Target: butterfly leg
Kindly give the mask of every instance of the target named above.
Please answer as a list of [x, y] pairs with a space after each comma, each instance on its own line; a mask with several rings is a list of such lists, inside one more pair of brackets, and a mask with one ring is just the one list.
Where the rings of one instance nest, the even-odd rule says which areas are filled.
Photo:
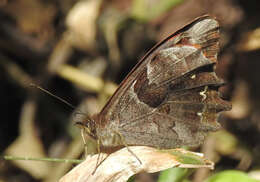
[[141, 166], [142, 164], [142, 163], [140, 159], [138, 157], [129, 147], [125, 141], [123, 136], [120, 132], [114, 131], [120, 138], [120, 140], [125, 147], [127, 148], [128, 152], [129, 152], [137, 159], [140, 164]]
[[82, 128], [81, 131], [81, 135], [84, 145], [85, 155], [85, 159], [87, 156], [88, 152], [87, 145], [86, 141], [84, 128]]
[[[94, 174], [95, 173], [97, 169], [108, 156], [103, 160], [99, 163], [100, 158], [101, 154], [100, 149], [100, 140], [97, 140], [97, 150], [98, 156], [95, 168], [93, 172], [92, 173], [93, 176]], [[87, 143], [86, 140], [85, 135], [86, 137], [85, 133], [85, 129], [83, 127], [81, 130], [81, 134], [84, 145], [85, 154], [85, 158], [87, 157], [88, 153]]]
[[93, 176], [99, 166], [109, 157], [109, 153], [103, 160], [102, 158], [100, 162], [101, 153], [100, 148], [101, 144], [100, 146], [100, 141], [98, 138], [97, 143], [97, 148], [98, 156], [95, 169], [94, 170], [92, 173]]

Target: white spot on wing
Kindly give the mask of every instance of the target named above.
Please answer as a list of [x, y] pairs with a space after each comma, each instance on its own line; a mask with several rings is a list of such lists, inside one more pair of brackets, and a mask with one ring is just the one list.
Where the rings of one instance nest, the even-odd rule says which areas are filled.
[[150, 76], [153, 70], [153, 67], [151, 65], [151, 61], [149, 61], [146, 67], [147, 67], [147, 74], [148, 84], [151, 84], [152, 81], [151, 78], [152, 80], [151, 76]]
[[206, 93], [208, 88], [208, 86], [205, 86], [204, 90], [199, 93], [203, 98], [202, 99], [203, 102], [207, 97]]
[[194, 73], [191, 77], [191, 79], [195, 79], [196, 77], [196, 75]]
[[203, 112], [198, 112], [197, 114], [200, 118], [200, 122], [203, 122], [203, 115], [206, 111], [206, 107], [207, 108], [204, 104], [202, 111]]
[[149, 75], [152, 71], [152, 69], [150, 63], [152, 61], [149, 61], [147, 65], [147, 75]]
[[203, 115], [201, 114], [203, 113], [199, 112], [196, 114], [201, 117]]

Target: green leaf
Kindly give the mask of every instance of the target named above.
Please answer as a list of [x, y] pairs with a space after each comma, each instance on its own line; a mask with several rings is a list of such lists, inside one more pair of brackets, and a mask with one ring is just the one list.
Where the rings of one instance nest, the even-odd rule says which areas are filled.
[[221, 172], [214, 175], [207, 179], [205, 182], [260, 182], [260, 180], [258, 180], [251, 178], [245, 173], [240, 171], [232, 170], [226, 170], [228, 171]]
[[172, 149], [168, 150], [160, 150], [160, 152], [163, 152], [171, 154], [173, 157], [174, 155], [175, 160], [181, 163], [182, 165], [182, 167], [193, 168], [208, 167], [209, 167], [210, 164], [212, 169], [213, 169], [214, 165], [212, 162], [207, 160], [201, 156], [199, 158], [199, 155], [201, 154], [192, 152], [182, 149]]
[[190, 175], [194, 170], [185, 168], [171, 168], [161, 172], [159, 177], [158, 182], [180, 182], [182, 181]]
[[143, 21], [145, 22], [155, 18], [166, 12], [183, 1], [184, 0], [157, 0], [153, 1], [145, 0], [134, 0], [133, 2], [132, 13], [132, 17], [138, 20]]

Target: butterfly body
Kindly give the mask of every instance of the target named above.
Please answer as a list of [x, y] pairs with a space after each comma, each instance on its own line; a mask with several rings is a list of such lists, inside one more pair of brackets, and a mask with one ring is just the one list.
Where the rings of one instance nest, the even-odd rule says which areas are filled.
[[167, 38], [150, 50], [129, 74], [121, 84], [116, 92], [108, 102], [101, 112], [92, 118], [96, 137], [104, 147], [114, 147], [128, 145], [137, 145], [150, 146], [164, 149], [181, 147], [182, 146], [196, 146], [202, 143], [206, 134], [210, 131], [215, 131], [221, 126], [216, 122], [220, 111], [231, 110], [231, 104], [223, 100], [219, 97], [218, 87], [223, 84], [223, 80], [218, 78], [214, 70], [214, 66], [217, 61], [217, 56], [219, 40], [219, 24], [215, 19], [209, 16], [202, 16]]

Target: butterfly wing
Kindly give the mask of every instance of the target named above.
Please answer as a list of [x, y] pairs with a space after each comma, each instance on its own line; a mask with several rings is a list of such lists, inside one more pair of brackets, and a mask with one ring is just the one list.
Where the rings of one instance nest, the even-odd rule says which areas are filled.
[[[194, 146], [199, 144], [203, 141], [205, 134], [209, 131], [214, 131], [220, 127], [217, 121], [218, 112], [232, 108], [229, 103], [221, 99], [217, 90], [219, 86], [223, 84], [223, 81], [217, 77], [214, 71], [214, 65], [217, 61], [217, 56], [219, 40], [219, 24], [215, 19], [209, 16], [204, 16], [197, 19], [161, 42], [150, 51], [144, 57], [135, 67], [121, 84], [118, 89], [98, 116], [96, 120], [99, 124], [97, 130], [100, 139], [109, 133], [118, 132], [124, 137], [124, 142], [130, 145], [141, 145], [152, 146], [162, 148], [173, 148], [185, 145], [190, 146]], [[113, 145], [113, 141], [109, 141], [106, 145]]]

